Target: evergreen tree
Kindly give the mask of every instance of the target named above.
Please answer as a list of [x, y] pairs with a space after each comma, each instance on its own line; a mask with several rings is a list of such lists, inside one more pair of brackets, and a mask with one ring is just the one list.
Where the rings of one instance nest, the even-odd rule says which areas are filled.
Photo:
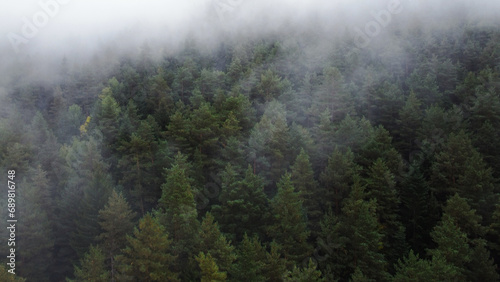
[[377, 214], [382, 234], [384, 235], [383, 240], [382, 252], [390, 265], [394, 264], [400, 256], [400, 253], [406, 253], [405, 230], [399, 219], [399, 208], [400, 200], [395, 185], [394, 176], [389, 170], [385, 163], [382, 159], [377, 159], [371, 167], [367, 181], [368, 196], [377, 200]]
[[399, 136], [401, 141], [400, 146], [398, 146], [401, 150], [403, 155], [406, 159], [410, 159], [410, 153], [417, 148], [415, 142], [416, 141], [417, 133], [415, 129], [420, 127], [423, 116], [422, 110], [420, 109], [421, 105], [420, 100], [416, 96], [414, 92], [410, 92], [410, 93], [403, 108], [399, 112], [399, 118], [398, 122], [399, 128]]
[[451, 133], [442, 151], [436, 157], [435, 161], [432, 166], [432, 173], [431, 180], [433, 190], [440, 201], [444, 202], [448, 197], [456, 193], [467, 199], [470, 206], [478, 210], [480, 215], [486, 216], [488, 208], [492, 207], [493, 179], [491, 169], [487, 167], [480, 154], [472, 145], [469, 137], [463, 130], [457, 134]]
[[295, 189], [292, 183], [291, 175], [286, 172], [278, 184], [278, 193], [272, 200], [271, 204], [275, 221], [269, 231], [270, 235], [282, 248], [282, 252], [285, 259], [291, 263], [300, 261], [310, 254], [311, 247], [306, 243], [310, 233], [307, 229], [307, 224], [303, 213], [302, 202], [299, 197], [299, 193], [294, 191]]
[[364, 188], [360, 183], [359, 179], [355, 179], [352, 189], [348, 198], [344, 200], [341, 216], [337, 219], [332, 220], [327, 217], [324, 218], [322, 225], [323, 238], [332, 238], [331, 242], [328, 242], [328, 247], [332, 249], [331, 254], [331, 258], [326, 261], [327, 265], [332, 269], [334, 273], [344, 279], [348, 279], [357, 268], [368, 278], [378, 280], [388, 280], [388, 273], [384, 270], [386, 267], [386, 262], [384, 256], [380, 251], [380, 247], [383, 243], [383, 235], [379, 230], [379, 224], [377, 220], [376, 211], [377, 206], [376, 199], [366, 200], [367, 195]]
[[323, 209], [333, 208], [336, 214], [340, 214], [341, 206], [342, 201], [349, 195], [350, 186], [353, 184], [354, 178], [360, 170], [360, 168], [354, 161], [354, 155], [350, 149], [347, 149], [347, 151], [343, 152], [337, 147], [329, 158], [327, 166], [320, 176], [321, 183], [323, 186]]
[[243, 241], [239, 245], [237, 253], [237, 260], [232, 266], [230, 273], [231, 280], [238, 281], [260, 282], [265, 280], [263, 274], [264, 269], [265, 265], [265, 250], [261, 244], [260, 240], [255, 236], [251, 238], [245, 233], [243, 237]]
[[134, 225], [133, 221], [136, 215], [131, 209], [125, 198], [123, 197], [122, 193], [117, 194], [116, 190], [113, 190], [105, 207], [99, 211], [99, 224], [103, 231], [97, 238], [102, 242], [106, 260], [108, 260], [111, 268], [110, 275], [111, 273], [111, 280], [114, 281], [115, 273], [115, 256], [119, 253], [120, 249], [124, 248], [126, 243], [126, 235], [132, 232]]
[[431, 240], [429, 234], [431, 229], [437, 223], [438, 219], [436, 215], [431, 213], [432, 209], [430, 202], [431, 198], [430, 189], [422, 173], [415, 162], [410, 165], [409, 170], [401, 186], [401, 210], [400, 208], [401, 220], [404, 225], [406, 232], [406, 240], [412, 250], [413, 250], [418, 254], [423, 254], [428, 245]]
[[106, 270], [105, 263], [105, 255], [99, 247], [91, 246], [89, 250], [80, 261], [80, 267], [75, 265], [75, 274], [74, 272], [75, 280], [67, 279], [67, 281], [71, 281], [80, 282], [88, 281], [105, 282], [110, 280], [110, 273]]
[[213, 260], [222, 271], [228, 271], [236, 257], [234, 252], [234, 248], [229, 240], [228, 242], [226, 238], [220, 231], [217, 222], [214, 222], [214, 218], [211, 213], [207, 212], [201, 224], [200, 232], [198, 236], [199, 237], [200, 245], [199, 250], [203, 253], [209, 255], [211, 260]]
[[321, 208], [319, 204], [321, 201], [321, 196], [318, 188], [318, 184], [314, 177], [314, 173], [308, 156], [304, 149], [301, 149], [300, 153], [297, 157], [291, 169], [291, 177], [293, 185], [298, 192], [303, 202], [303, 206], [307, 212], [308, 226], [311, 231], [311, 234], [315, 237], [320, 230], [319, 221], [322, 214]]
[[446, 261], [448, 263], [454, 266], [463, 277], [465, 274], [465, 265], [471, 261], [471, 255], [468, 236], [455, 225], [452, 218], [446, 214], [444, 214], [442, 219], [439, 224], [435, 227], [431, 233], [431, 237], [437, 245], [436, 249], [429, 250], [429, 253], [434, 257], [443, 257]]
[[313, 260], [309, 260], [308, 266], [301, 269], [296, 266], [295, 265], [292, 271], [288, 271], [284, 277], [283, 281], [288, 282], [316, 282], [325, 281], [321, 276], [321, 271], [317, 270], [317, 266], [311, 261]]
[[126, 248], [122, 250], [123, 254], [116, 257], [117, 262], [119, 263], [118, 268], [119, 273], [125, 277], [117, 276], [118, 280], [125, 279], [134, 279], [131, 281], [178, 281], [178, 274], [170, 270], [171, 265], [174, 261], [177, 258], [171, 254], [171, 246], [172, 240], [169, 239], [164, 227], [158, 222], [159, 221], [148, 213], [139, 221], [139, 229], [135, 228], [132, 236], [127, 235], [127, 244]]
[[434, 256], [431, 261], [424, 260], [419, 258], [418, 254], [416, 254], [411, 250], [408, 256], [402, 259], [404, 260], [398, 260], [398, 264], [395, 266], [396, 272], [392, 280], [396, 282], [405, 281], [448, 281], [446, 280], [456, 281], [464, 278], [463, 277], [455, 266], [450, 264], [441, 256]]
[[18, 190], [17, 197], [13, 199], [17, 201], [16, 207], [18, 212], [19, 222], [16, 226], [16, 241], [11, 241], [15, 243], [17, 259], [17, 271], [21, 276], [31, 280], [35, 279], [38, 281], [50, 281], [49, 272], [49, 267], [53, 262], [53, 258], [52, 253], [54, 245], [54, 235], [49, 216], [51, 210], [47, 210], [46, 204], [50, 205], [48, 192], [49, 189], [45, 171], [39, 166], [36, 170], [30, 172], [35, 175], [28, 182], [24, 181], [17, 186], [23, 188]]
[[237, 181], [237, 175], [232, 166], [228, 165], [225, 173], [222, 177], [222, 189], [220, 197], [220, 205], [214, 206], [212, 210], [216, 218], [221, 225], [221, 230], [231, 236], [231, 241], [241, 241], [243, 234], [256, 234], [262, 238], [265, 236], [267, 228], [271, 219], [270, 209], [267, 196], [264, 193], [263, 182], [260, 176], [254, 174], [250, 165], [247, 169], [243, 180]]
[[196, 261], [198, 261], [201, 272], [201, 282], [207, 282], [226, 281], [227, 276], [226, 272], [220, 272], [215, 260], [210, 253], [206, 255], [202, 252], [196, 257]]

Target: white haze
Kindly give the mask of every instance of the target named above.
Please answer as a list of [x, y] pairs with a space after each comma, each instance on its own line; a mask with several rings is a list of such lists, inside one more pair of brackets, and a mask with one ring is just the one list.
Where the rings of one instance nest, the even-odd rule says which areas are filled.
[[[296, 36], [313, 32], [319, 34], [315, 37], [331, 41], [337, 34], [352, 32], [353, 28], [363, 29], [366, 24], [374, 19], [372, 13], [387, 10], [390, 4], [399, 3], [402, 12], [391, 16], [393, 23], [401, 24], [407, 20], [418, 20], [423, 23], [433, 23], [439, 25], [443, 19], [452, 19], [458, 16], [471, 16], [481, 19], [487, 25], [496, 20], [500, 11], [500, 1], [444, 0], [365, 0], [359, 1], [337, 0], [200, 0], [176, 1], [144, 0], [140, 1], [122, 0], [99, 1], [95, 0], [0, 0], [2, 7], [0, 11], [0, 86], [6, 83], [11, 70], [15, 65], [27, 60], [45, 73], [65, 57], [74, 62], [79, 60], [84, 62], [94, 54], [106, 48], [117, 54], [132, 52], [137, 52], [144, 43], [152, 44], [157, 54], [173, 52], [181, 47], [187, 37], [196, 39], [200, 46], [210, 48], [229, 38], [254, 38], [270, 33], [280, 33]], [[34, 36], [17, 45], [11, 42], [13, 37], [22, 36], [26, 19], [33, 24], [33, 16], [45, 12], [41, 5], [57, 1], [69, 3], [59, 5], [57, 12], [50, 16], [46, 24], [38, 29]]]

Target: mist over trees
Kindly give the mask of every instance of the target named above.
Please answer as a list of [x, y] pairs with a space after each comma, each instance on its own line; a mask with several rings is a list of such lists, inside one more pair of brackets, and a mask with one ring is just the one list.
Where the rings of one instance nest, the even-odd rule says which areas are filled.
[[[62, 43], [52, 51], [42, 48], [52, 33], [48, 24], [46, 39], [42, 32], [0, 67], [0, 179], [7, 184], [7, 170], [15, 170], [17, 188], [16, 277], [0, 266], [0, 281], [225, 281], [500, 281], [500, 135], [500, 23], [494, 18], [500, 7], [492, 1], [474, 9], [468, 1], [432, 3], [400, 0], [350, 4], [345, 1], [291, 5], [279, 2], [216, 1], [195, 11], [192, 22], [174, 18], [163, 34], [153, 16], [151, 33], [127, 40], [130, 30], [98, 44], [92, 41], [76, 51]], [[9, 255], [7, 228], [0, 228], [0, 257]], [[1, 215], [7, 219], [7, 191], [0, 193]], [[151, 27], [138, 24], [136, 31]], [[179, 26], [179, 34], [174, 37], [174, 27]], [[275, 18], [267, 18], [274, 8]]]

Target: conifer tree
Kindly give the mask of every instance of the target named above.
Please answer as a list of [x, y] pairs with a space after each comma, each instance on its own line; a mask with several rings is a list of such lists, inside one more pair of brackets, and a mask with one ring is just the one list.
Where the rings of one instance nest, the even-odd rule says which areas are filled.
[[100, 248], [95, 246], [91, 245], [89, 250], [80, 261], [80, 266], [74, 266], [75, 270], [74, 274], [75, 280], [69, 279], [66, 281], [82, 282], [87, 281], [106, 282], [110, 280], [110, 273], [106, 269], [105, 262], [106, 258], [104, 254]]
[[316, 269], [318, 267], [311, 261], [313, 260], [309, 260], [308, 265], [308, 266], [303, 268], [299, 268], [295, 265], [292, 271], [288, 271], [284, 276], [283, 281], [288, 282], [318, 282], [325, 281], [321, 276], [321, 271]]
[[293, 165], [291, 168], [291, 177], [293, 185], [298, 192], [303, 202], [303, 206], [307, 213], [308, 221], [308, 226], [311, 230], [311, 234], [317, 235], [320, 230], [319, 221], [322, 214], [321, 208], [319, 204], [321, 199], [321, 196], [318, 189], [318, 184], [314, 177], [314, 172], [309, 161], [309, 157], [303, 148], [302, 148]]
[[419, 258], [418, 254], [415, 254], [411, 249], [408, 257], [403, 258], [403, 260], [399, 260], [395, 268], [396, 271], [392, 281], [398, 282], [409, 281], [443, 281], [450, 280], [454, 281], [462, 279], [464, 278], [460, 273], [459, 269], [453, 265], [448, 263], [441, 255], [433, 256], [431, 261]]
[[211, 213], [207, 212], [201, 224], [199, 235], [199, 241], [200, 245], [199, 250], [205, 254], [209, 255], [215, 262], [222, 271], [228, 271], [236, 257], [234, 252], [234, 248], [224, 235], [220, 232], [219, 227], [217, 222], [214, 222], [214, 218]]
[[299, 193], [294, 191], [290, 173], [285, 173], [278, 184], [278, 193], [273, 199], [271, 205], [273, 209], [273, 213], [275, 222], [270, 228], [269, 232], [271, 237], [282, 247], [282, 252], [285, 259], [291, 263], [295, 262], [299, 262], [309, 254], [311, 247], [306, 243], [310, 233], [307, 229], [307, 225], [303, 211], [301, 199], [299, 197]]
[[46, 205], [50, 205], [48, 191], [48, 182], [45, 171], [40, 166], [35, 170], [30, 171], [33, 175], [28, 181], [24, 181], [17, 186], [23, 189], [17, 189], [16, 208], [19, 223], [15, 224], [16, 228], [16, 236], [15, 245], [10, 247], [16, 247], [17, 273], [23, 277], [31, 280], [44, 281], [50, 281], [48, 267], [53, 263], [53, 257], [52, 253], [54, 245], [54, 238], [53, 227], [49, 218], [52, 209], [48, 210]]
[[377, 200], [377, 214], [381, 229], [382, 234], [384, 235], [382, 249], [386, 259], [391, 267], [395, 263], [402, 253], [406, 253], [405, 230], [399, 219], [399, 208], [400, 200], [395, 186], [394, 175], [391, 173], [383, 160], [378, 158], [370, 168], [368, 175], [367, 184], [368, 196]]
[[201, 271], [201, 282], [215, 282], [222, 281], [220, 282], [226, 281], [227, 276], [226, 272], [220, 272], [215, 260], [209, 252], [206, 256], [202, 251], [196, 258], [196, 260], [199, 264]]
[[199, 223], [197, 220], [197, 213], [193, 190], [191, 185], [192, 181], [186, 174], [187, 167], [184, 163], [183, 155], [177, 155], [174, 163], [171, 168], [167, 170], [166, 180], [162, 187], [162, 195], [158, 202], [160, 210], [160, 219], [167, 228], [167, 230], [172, 236], [176, 246], [181, 250], [194, 242], [194, 236], [198, 233]]
[[494, 187], [491, 168], [487, 167], [480, 153], [473, 147], [470, 139], [464, 131], [461, 131], [457, 134], [451, 133], [442, 151], [437, 155], [432, 167], [431, 181], [433, 190], [440, 201], [445, 202], [447, 198], [456, 193], [462, 197], [466, 198], [470, 206], [478, 211], [480, 215], [484, 216], [488, 214], [487, 209], [493, 206], [493, 199], [492, 195]]
[[337, 146], [328, 160], [328, 164], [324, 171], [320, 175], [321, 184], [323, 185], [323, 208], [326, 212], [331, 207], [337, 215], [341, 212], [341, 202], [348, 196], [350, 187], [353, 183], [355, 175], [360, 171], [360, 167], [354, 163], [354, 155], [350, 149], [344, 152], [342, 152]]
[[170, 268], [176, 258], [171, 252], [171, 245], [172, 241], [169, 237], [163, 226], [151, 214], [147, 214], [139, 221], [139, 228], [134, 228], [133, 236], [127, 235], [127, 244], [126, 248], [122, 250], [122, 255], [118, 255], [116, 259], [119, 264], [118, 269], [121, 276], [117, 276], [119, 280], [132, 278], [135, 281], [178, 281], [178, 274], [170, 270]]
[[409, 95], [403, 108], [399, 112], [399, 118], [398, 122], [399, 128], [399, 134], [401, 139], [399, 148], [402, 150], [402, 154], [406, 159], [410, 159], [410, 154], [416, 147], [415, 140], [416, 142], [417, 133], [416, 129], [420, 127], [423, 116], [422, 110], [420, 109], [421, 105], [421, 101], [418, 99], [412, 90]]
[[238, 281], [260, 282], [265, 280], [263, 273], [265, 265], [265, 250], [261, 244], [260, 240], [255, 236], [251, 238], [245, 233], [243, 237], [243, 240], [238, 247], [237, 254], [237, 260], [232, 266], [230, 273], [231, 280]]
[[383, 269], [386, 269], [386, 262], [384, 256], [380, 251], [380, 247], [383, 241], [383, 235], [379, 230], [379, 224], [377, 220], [376, 210], [377, 206], [376, 199], [366, 200], [367, 196], [364, 186], [361, 185], [359, 178], [356, 178], [350, 193], [349, 197], [344, 200], [341, 216], [331, 225], [327, 217], [324, 219], [322, 227], [323, 238], [332, 238], [328, 245], [331, 250], [331, 258], [326, 261], [327, 264], [335, 274], [343, 279], [348, 279], [357, 268], [369, 279], [382, 280], [388, 280], [388, 273]]
[[125, 198], [123, 197], [122, 193], [117, 193], [116, 190], [113, 190], [105, 207], [99, 211], [99, 224], [103, 231], [98, 238], [100, 242], [102, 242], [106, 260], [108, 260], [111, 268], [110, 274], [113, 281], [115, 276], [116, 268], [114, 259], [117, 254], [119, 254], [120, 249], [124, 248], [126, 243], [126, 235], [132, 233], [134, 225], [133, 221], [136, 215], [131, 209]]
[[263, 192], [264, 187], [262, 178], [254, 174], [251, 165], [247, 168], [244, 180], [237, 181], [237, 175], [232, 166], [228, 165], [225, 173], [222, 177], [222, 189], [220, 197], [220, 205], [214, 206], [212, 211], [221, 226], [221, 230], [226, 233], [232, 235], [231, 241], [240, 241], [245, 233], [250, 234], [256, 234], [260, 237], [266, 236], [266, 231], [271, 219], [270, 209], [267, 196]]
[[438, 218], [430, 212], [432, 209], [430, 203], [431, 196], [430, 193], [430, 189], [424, 177], [416, 163], [412, 163], [409, 168], [409, 170], [401, 185], [401, 221], [403, 222], [406, 232], [406, 238], [410, 248], [418, 254], [424, 254], [429, 242], [431, 240], [429, 235], [431, 228], [436, 225]]

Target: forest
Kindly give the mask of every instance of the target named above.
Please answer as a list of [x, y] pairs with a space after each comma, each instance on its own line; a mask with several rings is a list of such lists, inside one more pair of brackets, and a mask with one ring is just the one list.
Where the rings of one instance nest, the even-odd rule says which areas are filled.
[[37, 79], [29, 59], [19, 61], [0, 99], [0, 179], [3, 184], [0, 199], [1, 218], [8, 218], [7, 171], [15, 171], [16, 195], [16, 259], [15, 276], [8, 272], [9, 230], [0, 227], [0, 281], [444, 281], [500, 281], [500, 49], [500, 25], [464, 16], [431, 23], [416, 18], [390, 24], [366, 46], [360, 46], [355, 32], [338, 33], [325, 40], [314, 24], [302, 33], [292, 29], [249, 37], [234, 35], [208, 49], [197, 37], [187, 37], [178, 51], [161, 52], [154, 43], [143, 43], [135, 54], [120, 54], [104, 48], [83, 64], [61, 54], [52, 80]]

